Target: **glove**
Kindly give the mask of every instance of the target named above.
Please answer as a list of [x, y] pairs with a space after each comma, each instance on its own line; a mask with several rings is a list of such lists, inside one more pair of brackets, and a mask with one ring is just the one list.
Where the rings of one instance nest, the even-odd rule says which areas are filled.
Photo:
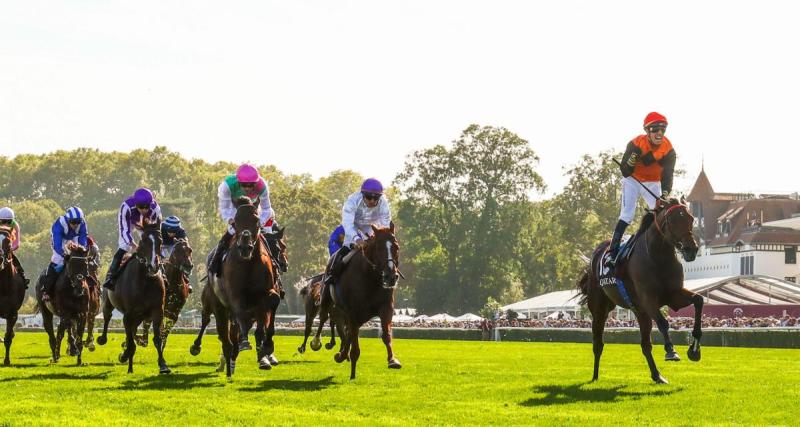
[[57, 273], [61, 273], [61, 271], [63, 271], [65, 267], [65, 264], [55, 264], [53, 268], [53, 270]]
[[661, 198], [666, 201], [667, 200], [669, 199], [670, 192], [665, 190], [661, 192]]
[[627, 162], [627, 165], [631, 167], [634, 167], [638, 158], [638, 154], [636, 153], [632, 153], [629, 158]]

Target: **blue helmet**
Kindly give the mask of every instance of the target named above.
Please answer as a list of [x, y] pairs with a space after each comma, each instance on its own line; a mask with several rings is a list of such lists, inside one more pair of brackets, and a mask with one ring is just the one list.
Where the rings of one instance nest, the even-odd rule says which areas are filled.
[[179, 217], [175, 216], [169, 216], [164, 220], [163, 224], [165, 228], [170, 229], [176, 230], [180, 228], [181, 226], [181, 222]]
[[66, 210], [65, 217], [68, 222], [83, 222], [85, 219], [84, 214], [80, 208], [76, 206], [72, 206]]
[[361, 192], [371, 193], [381, 195], [379, 194], [383, 194], [383, 185], [377, 179], [373, 178], [367, 178], [363, 183], [361, 187]]

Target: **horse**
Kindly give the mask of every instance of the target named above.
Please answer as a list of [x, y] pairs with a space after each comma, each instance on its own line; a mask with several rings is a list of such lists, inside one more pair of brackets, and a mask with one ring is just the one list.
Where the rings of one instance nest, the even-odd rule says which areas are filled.
[[400, 275], [398, 268], [399, 264], [399, 244], [394, 234], [395, 228], [392, 222], [389, 228], [379, 228], [372, 226], [373, 234], [360, 249], [354, 249], [349, 261], [331, 291], [334, 306], [331, 313], [335, 323], [344, 327], [345, 334], [341, 336], [340, 351], [333, 356], [337, 364], [349, 359], [351, 363], [351, 380], [356, 378], [356, 365], [360, 355], [359, 336], [359, 328], [376, 315], [380, 317], [381, 325], [381, 337], [387, 350], [388, 368], [393, 369], [401, 369], [400, 361], [394, 356], [392, 347], [391, 326], [394, 309], [394, 291]]
[[[222, 344], [226, 375], [230, 379], [235, 367], [235, 362], [239, 352], [240, 333], [246, 337], [254, 319], [256, 324], [257, 358], [260, 369], [265, 370], [271, 369], [273, 365], [267, 356], [274, 354], [274, 345], [273, 341], [275, 322], [274, 314], [280, 302], [280, 298], [272, 262], [264, 239], [260, 237], [260, 226], [256, 207], [248, 197], [240, 197], [233, 203], [237, 207], [233, 225], [235, 233], [231, 241], [227, 255], [222, 264], [222, 277], [219, 278], [212, 274], [208, 275], [206, 287], [210, 287], [219, 302], [213, 306], [218, 337]], [[208, 263], [214, 255], [209, 254]]]
[[[162, 338], [162, 346], [166, 346], [168, 336], [171, 330], [177, 322], [181, 311], [189, 297], [189, 277], [193, 268], [192, 256], [192, 249], [186, 239], [177, 239], [168, 260], [163, 264], [167, 287], [166, 291], [164, 313], [164, 323], [161, 330]], [[146, 319], [143, 323], [143, 334], [136, 337], [137, 345], [147, 347], [148, 333], [152, 322]]]
[[126, 334], [125, 350], [119, 355], [119, 361], [123, 363], [128, 362], [128, 373], [133, 373], [133, 358], [136, 350], [135, 335], [140, 324], [147, 319], [153, 321], [153, 342], [158, 354], [159, 374], [167, 374], [172, 373], [163, 356], [163, 350], [161, 329], [163, 323], [166, 281], [161, 272], [161, 245], [160, 222], [145, 224], [137, 250], [122, 269], [115, 281], [115, 290], [106, 289], [103, 295], [103, 312], [104, 322], [102, 334], [97, 340], [100, 345], [107, 343], [107, 332], [113, 309], [116, 308], [123, 313], [123, 322]]
[[[307, 342], [312, 330], [314, 318], [319, 314], [319, 325], [310, 346], [313, 351], [317, 351], [321, 349], [321, 332], [330, 316], [331, 302], [330, 298], [320, 299], [320, 294], [324, 288], [322, 281], [325, 274], [318, 274], [300, 282], [296, 285], [299, 289], [299, 294], [302, 298], [305, 311], [305, 329], [303, 342], [297, 349], [298, 353], [302, 354], [305, 352]], [[325, 348], [329, 350], [333, 348], [336, 344], [336, 326], [331, 320], [331, 341], [325, 344]], [[324, 305], [317, 305], [316, 300], [321, 300]], [[340, 337], [342, 334], [340, 329]]]
[[83, 344], [90, 352], [95, 351], [94, 336], [94, 328], [95, 318], [100, 311], [101, 290], [100, 283], [97, 277], [99, 254], [99, 249], [91, 237], [88, 237], [88, 252], [89, 270], [88, 280], [92, 281], [90, 288], [89, 309], [86, 318], [86, 326], [87, 336]]
[[3, 364], [8, 367], [11, 363], [10, 358], [10, 349], [15, 335], [14, 330], [18, 317], [18, 312], [23, 303], [27, 286], [21, 274], [15, 267], [12, 259], [11, 240], [13, 232], [12, 228], [4, 226], [0, 226], [0, 317], [6, 318], [6, 332], [3, 341], [5, 348], [5, 356]]
[[[90, 312], [90, 304], [94, 300], [96, 306], [99, 296], [98, 285], [96, 281], [90, 284], [89, 250], [81, 245], [70, 241], [66, 246], [65, 267], [56, 279], [53, 288], [53, 297], [47, 301], [43, 300], [43, 284], [44, 274], [40, 275], [36, 290], [38, 309], [42, 312], [43, 326], [49, 337], [49, 343], [52, 356], [51, 363], [57, 363], [61, 355], [61, 343], [66, 331], [68, 338], [70, 355], [76, 356], [76, 365], [82, 365], [83, 335]], [[54, 334], [53, 321], [53, 315], [59, 316], [58, 335]]]
[[659, 309], [666, 304], [675, 311], [693, 303], [695, 310], [694, 326], [688, 352], [688, 358], [693, 361], [699, 361], [701, 357], [700, 345], [703, 298], [683, 287], [683, 268], [676, 255], [676, 250], [680, 252], [685, 261], [690, 262], [695, 259], [698, 249], [698, 245], [692, 231], [693, 219], [683, 199], [679, 200], [673, 198], [656, 206], [655, 210], [645, 215], [635, 237], [629, 260], [616, 268], [616, 277], [622, 281], [627, 296], [622, 294], [618, 286], [600, 286], [600, 280], [604, 273], [604, 259], [609, 242], [605, 241], [595, 249], [588, 268], [578, 282], [578, 289], [581, 295], [581, 304], [587, 304], [592, 316], [594, 367], [592, 382], [598, 380], [600, 359], [603, 351], [603, 331], [608, 314], [616, 306], [632, 308], [637, 318], [641, 335], [641, 349], [650, 370], [651, 378], [657, 383], [668, 383], [659, 372], [652, 356], [651, 332], [653, 319], [664, 338], [665, 357], [667, 361], [680, 361], [669, 337], [669, 324]]

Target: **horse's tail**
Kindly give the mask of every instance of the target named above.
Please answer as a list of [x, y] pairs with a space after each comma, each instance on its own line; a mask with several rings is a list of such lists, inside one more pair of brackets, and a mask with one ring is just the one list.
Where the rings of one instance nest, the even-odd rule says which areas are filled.
[[306, 278], [302, 278], [297, 281], [294, 285], [295, 289], [298, 289], [299, 295], [304, 297], [308, 295], [311, 289], [311, 285], [323, 279], [324, 274], [319, 274]]
[[580, 278], [577, 283], [577, 288], [579, 292], [580, 297], [579, 302], [580, 305], [586, 305], [589, 295], [590, 287], [589, 280], [589, 272], [587, 267], [583, 272]]

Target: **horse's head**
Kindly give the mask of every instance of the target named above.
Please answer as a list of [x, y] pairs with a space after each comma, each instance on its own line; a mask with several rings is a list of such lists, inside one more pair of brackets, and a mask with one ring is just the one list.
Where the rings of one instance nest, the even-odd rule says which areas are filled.
[[4, 226], [0, 226], [0, 272], [8, 265], [10, 265], [11, 249], [11, 242], [13, 230], [9, 227]]
[[65, 258], [65, 273], [69, 284], [75, 297], [79, 297], [85, 294], [85, 285], [86, 281], [89, 276], [89, 266], [88, 249], [74, 242], [68, 242], [66, 247], [67, 251], [67, 255]]
[[257, 212], [257, 208], [248, 197], [242, 196], [234, 202], [237, 209], [234, 219], [234, 229], [236, 233], [236, 245], [242, 258], [246, 260], [251, 259], [258, 237], [260, 228], [259, 225], [259, 218]]
[[399, 261], [399, 245], [394, 233], [395, 230], [394, 223], [390, 223], [390, 228], [379, 228], [372, 225], [373, 234], [364, 250], [367, 257], [372, 263], [374, 268], [381, 274], [381, 283], [384, 288], [390, 289], [396, 286], [400, 276], [398, 271]]
[[694, 218], [690, 213], [685, 202], [685, 198], [682, 196], [680, 200], [673, 198], [658, 206], [655, 211], [655, 225], [657, 229], [671, 245], [680, 251], [685, 261], [690, 262], [694, 260], [698, 251], [698, 245], [693, 233], [693, 226]]
[[173, 250], [170, 256], [169, 263], [171, 264], [187, 276], [190, 275], [193, 268], [192, 255], [192, 249], [186, 239], [177, 239]]
[[143, 228], [142, 237], [135, 255], [138, 262], [146, 266], [147, 270], [148, 276], [153, 277], [159, 274], [161, 261], [161, 251], [162, 239], [160, 229], [160, 222], [145, 224]]
[[276, 232], [267, 234], [264, 234], [267, 245], [271, 255], [277, 262], [280, 268], [281, 272], [288, 272], [288, 259], [286, 253], [286, 245], [284, 239], [284, 235], [285, 227], [283, 228], [278, 228]]

